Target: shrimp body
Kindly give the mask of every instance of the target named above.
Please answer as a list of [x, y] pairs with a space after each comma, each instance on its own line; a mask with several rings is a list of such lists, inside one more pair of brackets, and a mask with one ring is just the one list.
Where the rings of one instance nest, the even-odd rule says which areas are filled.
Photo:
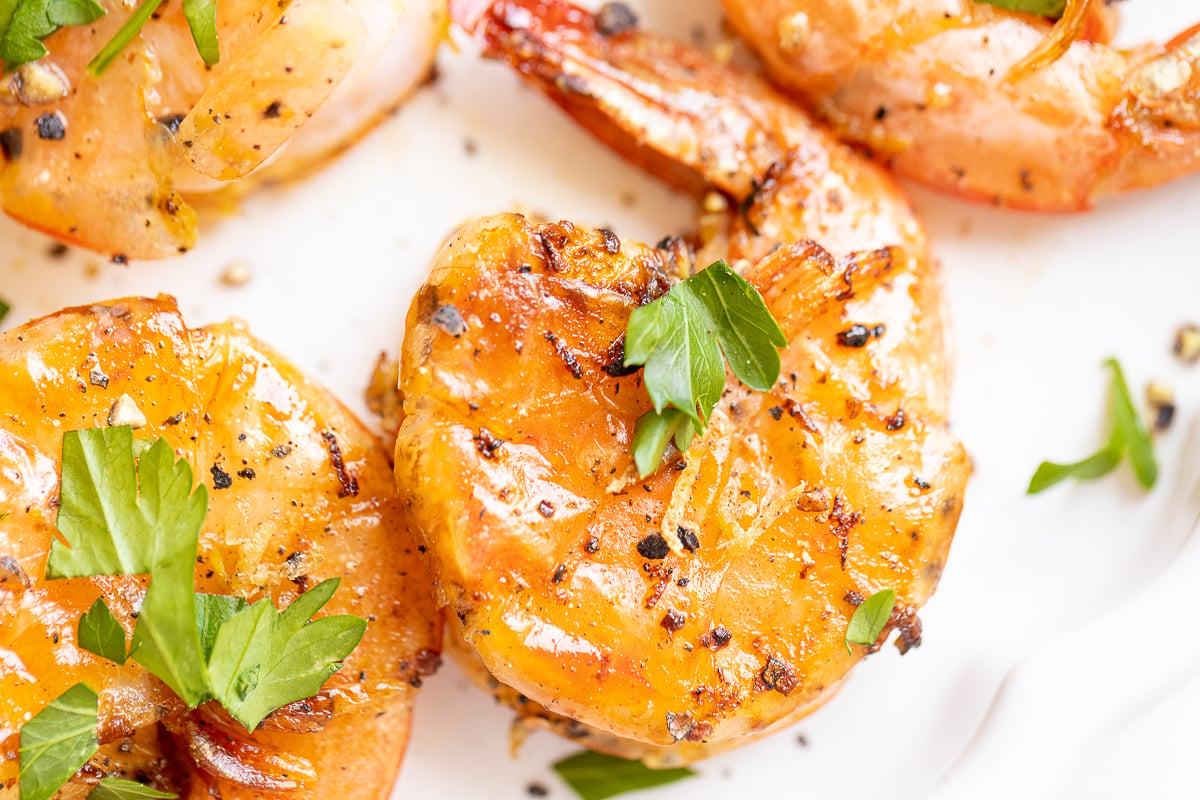
[[1157, 185], [1200, 168], [1200, 27], [1192, 28], [1165, 45], [1147, 45], [1125, 53], [1105, 44], [1108, 32], [1102, 24], [1069, 45], [1059, 60], [1009, 79], [1010, 70], [1043, 42], [1051, 29], [1050, 21], [971, 0], [849, 0], [723, 0], [731, 23], [763, 57], [770, 76], [829, 121], [843, 138], [862, 144], [904, 176], [968, 198], [1030, 210], [1073, 211], [1089, 207], [1101, 196]]
[[272, 162], [268, 173], [281, 177], [313, 163], [348, 144], [389, 112], [428, 71], [443, 22], [443, 0], [413, 0], [399, 10], [393, 0], [296, 0], [287, 4], [252, 0], [221, 0], [216, 15], [222, 60], [206, 69], [193, 41], [180, 4], [167, 2], [112, 64], [98, 76], [88, 73], [88, 64], [133, 12], [129, 4], [101, 0], [108, 13], [91, 25], [62, 28], [44, 40], [50, 54], [5, 76], [0, 93], [0, 131], [5, 143], [0, 158], [0, 201], [8, 214], [63, 241], [103, 252], [141, 258], [164, 257], [194, 246], [197, 218], [185, 198], [222, 188]]
[[[511, 213], [469, 223], [446, 244], [409, 312], [399, 375], [405, 414], [396, 445], [397, 484], [432, 560], [438, 600], [455, 613], [455, 650], [466, 668], [525, 716], [600, 749], [665, 765], [695, 760], [796, 719], [825, 701], [864, 651], [848, 652], [843, 638], [856, 601], [888, 587], [900, 598], [892, 622], [905, 648], [920, 640], [915, 611], [932, 594], [950, 545], [968, 473], [964, 451], [946, 429], [946, 367], [938, 277], [920, 226], [887, 176], [835, 142], [753, 77], [719, 67], [691, 48], [637, 31], [601, 35], [592, 16], [566, 3], [500, 2], [477, 21], [488, 53], [502, 58], [622, 152], [686, 185], [720, 187], [731, 209], [711, 225], [697, 255], [678, 238], [653, 248], [566, 222], [539, 224]], [[788, 338], [780, 380], [769, 393], [752, 392], [731, 377], [705, 434], [642, 480], [629, 453], [636, 420], [651, 407], [639, 374], [623, 369], [622, 337], [632, 309], [665, 293], [672, 282], [721, 255], [759, 289]], [[839, 335], [858, 322], [886, 334], [849, 347]]]
[[[82, 796], [105, 774], [145, 781], [189, 797], [251, 798], [264, 796], [386, 798], [407, 741], [415, 689], [437, 662], [441, 633], [425, 575], [391, 484], [389, 458], [378, 442], [335, 400], [233, 322], [197, 329], [186, 328], [172, 300], [131, 299], [59, 312], [0, 335], [0, 508], [6, 513], [0, 524], [0, 743], [15, 754], [21, 725], [69, 687], [82, 680], [100, 694], [99, 753], [63, 790], [63, 797]], [[55, 517], [62, 432], [105, 425], [114, 401], [125, 393], [134, 400], [147, 421], [134, 435], [164, 438], [192, 464], [196, 479], [208, 485], [210, 508], [200, 535], [196, 590], [272, 600], [281, 607], [324, 578], [341, 577], [341, 585], [322, 614], [354, 614], [370, 620], [363, 640], [316, 697], [281, 708], [251, 734], [211, 703], [192, 711], [133, 660], [120, 667], [78, 647], [76, 631], [80, 615], [102, 596], [130, 635], [147, 583], [146, 575], [44, 580]], [[0, 761], [0, 797], [16, 798], [18, 762]]]

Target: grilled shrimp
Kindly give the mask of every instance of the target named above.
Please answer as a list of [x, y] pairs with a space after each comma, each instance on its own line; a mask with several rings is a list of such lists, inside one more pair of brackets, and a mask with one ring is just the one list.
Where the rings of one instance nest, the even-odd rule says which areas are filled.
[[[1088, 208], [1101, 196], [1157, 185], [1200, 168], [1200, 26], [1189, 29], [1165, 45], [1147, 45], [1126, 53], [1107, 46], [1105, 33], [1071, 40], [1057, 59], [1036, 66], [1022, 63], [1051, 34], [1052, 22], [973, 0], [912, 0], [900, 4], [875, 0], [722, 0], [732, 24], [761, 55], [772, 78], [823, 116], [843, 138], [864, 145], [904, 176], [968, 198], [1031, 210], [1070, 211]], [[1091, 3], [1072, 0], [1068, 8], [1082, 26]]]
[[[466, 669], [533, 725], [545, 725], [599, 749], [661, 765], [692, 761], [797, 719], [826, 701], [865, 650], [848, 651], [843, 637], [856, 604], [877, 591], [893, 588], [899, 601], [889, 623], [904, 650], [921, 640], [916, 610], [931, 596], [947, 556], [969, 469], [963, 448], [946, 430], [947, 374], [939, 277], [922, 228], [889, 177], [845, 148], [753, 76], [718, 66], [693, 49], [657, 36], [613, 26], [561, 1], [507, 0], [482, 13], [451, 9], [478, 31], [488, 55], [509, 60], [522, 75], [623, 154], [679, 185], [713, 189], [697, 252], [677, 237], [652, 248], [567, 222], [541, 224], [511, 213], [468, 223], [445, 245], [409, 311], [399, 379], [404, 415], [396, 446], [397, 485], [434, 570], [437, 597], [455, 628], [450, 647]], [[664, 294], [674, 281], [717, 257], [727, 258], [758, 289], [788, 337], [780, 380], [768, 393], [752, 392], [730, 376], [706, 432], [647, 479], [638, 477], [630, 451], [636, 420], [652, 406], [638, 374], [623, 368], [623, 332], [633, 309]]]
[[[382, 798], [388, 795], [407, 741], [415, 689], [438, 662], [440, 622], [392, 483], [388, 452], [348, 411], [235, 322], [188, 329], [171, 299], [131, 299], [59, 312], [0, 335], [0, 528], [0, 739], [4, 752], [15, 753], [21, 724], [80, 680], [100, 693], [99, 752], [63, 790], [62, 797], [81, 796], [105, 774], [145, 781], [190, 798]], [[198, 591], [271, 599], [280, 607], [322, 579], [340, 576], [342, 584], [323, 613], [350, 613], [369, 619], [364, 640], [316, 697], [281, 708], [251, 734], [211, 703], [192, 711], [133, 660], [120, 667], [77, 646], [77, 620], [101, 596], [130, 632], [147, 583], [145, 576], [43, 580], [54, 527], [63, 431], [104, 425], [121, 395], [132, 397], [146, 421], [137, 434], [165, 438], [209, 487], [210, 508], [200, 537], [196, 579]], [[0, 758], [0, 797], [15, 798], [18, 763]]]
[[219, 189], [274, 160], [266, 174], [288, 175], [347, 145], [396, 106], [429, 69], [444, 22], [444, 0], [411, 0], [399, 8], [392, 0], [297, 0], [281, 3], [258, 0], [220, 0], [216, 19], [222, 59], [209, 70], [200, 58], [179, 3], [167, 3], [111, 65], [97, 77], [86, 66], [133, 12], [130, 4], [101, 0], [108, 13], [90, 26], [63, 27], [44, 41], [50, 54], [3, 77], [0, 99], [0, 196], [6, 213], [63, 241], [106, 253], [141, 258], [165, 257], [194, 246], [197, 218], [185, 198]]

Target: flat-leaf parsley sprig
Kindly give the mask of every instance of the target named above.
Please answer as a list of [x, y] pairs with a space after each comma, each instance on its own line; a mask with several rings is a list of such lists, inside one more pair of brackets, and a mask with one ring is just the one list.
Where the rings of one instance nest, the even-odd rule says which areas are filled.
[[779, 349], [787, 345], [785, 336], [757, 290], [722, 261], [718, 261], [674, 286], [665, 296], [632, 311], [625, 335], [625, 366], [643, 365], [643, 381], [655, 408], [637, 420], [633, 444], [634, 459], [639, 473], [643, 477], [657, 470], [668, 442], [673, 439], [678, 449], [684, 451], [695, 434], [702, 433], [726, 383], [723, 357], [739, 380], [756, 391], [769, 391], [781, 371]]
[[[273, 710], [316, 694], [362, 639], [368, 623], [353, 615], [313, 616], [330, 601], [340, 580], [325, 580], [279, 611], [268, 598], [249, 605], [243, 598], [196, 593], [194, 579], [199, 534], [207, 512], [207, 489], [193, 486], [193, 472], [186, 459], [177, 460], [165, 439], [134, 441], [130, 426], [66, 432], [64, 436], [57, 527], [69, 546], [53, 540], [47, 566], [47, 579], [149, 573], [149, 583], [126, 654], [124, 629], [101, 597], [78, 621], [79, 647], [118, 664], [130, 658], [163, 681], [192, 708], [214, 699], [251, 732]], [[23, 726], [20, 736], [20, 800], [47, 800], [98, 750], [95, 732], [96, 691], [78, 683]], [[104, 798], [144, 798], [165, 796], [118, 782], [102, 785]]]
[[1121, 367], [1115, 359], [1109, 358], [1104, 362], [1113, 372], [1109, 395], [1112, 418], [1112, 427], [1108, 440], [1100, 450], [1085, 459], [1071, 463], [1041, 462], [1031, 480], [1026, 493], [1036, 494], [1068, 478], [1083, 480], [1098, 478], [1112, 471], [1124, 457], [1128, 456], [1138, 482], [1145, 489], [1151, 489], [1157, 480], [1158, 469], [1150, 436], [1141, 418], [1135, 410]]

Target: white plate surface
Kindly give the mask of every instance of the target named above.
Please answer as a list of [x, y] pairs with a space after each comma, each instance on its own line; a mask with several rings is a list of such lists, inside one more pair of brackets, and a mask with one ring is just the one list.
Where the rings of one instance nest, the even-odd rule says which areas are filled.
[[[891, 646], [858, 668], [834, 702], [789, 731], [700, 765], [702, 778], [644, 795], [664, 800], [751, 796], [874, 798], [970, 797], [1121, 798], [1194, 793], [1195, 727], [1200, 711], [1200, 637], [1191, 621], [1191, 585], [1200, 579], [1200, 548], [1185, 546], [1194, 519], [1199, 437], [1188, 435], [1200, 397], [1200, 368], [1183, 367], [1169, 352], [1176, 326], [1200, 318], [1199, 179], [1193, 177], [1071, 217], [1004, 213], [912, 190], [944, 264], [958, 350], [952, 421], [976, 468], [950, 560], [937, 595], [923, 612], [925, 645], [901, 659]], [[305, 182], [258, 194], [231, 216], [207, 220], [199, 248], [178, 261], [115, 266], [82, 251], [50, 259], [48, 240], [0, 219], [0, 294], [13, 305], [7, 326], [70, 305], [130, 294], [172, 293], [194, 325], [236, 315], [362, 413], [361, 393], [378, 352], [397, 352], [407, 304], [442, 239], [471, 215], [518, 209], [614, 229], [622, 236], [651, 241], [689, 228], [694, 206], [603, 150], [500, 66], [444, 50], [440, 79], [352, 152]], [[508, 753], [508, 716], [447, 664], [419, 698], [415, 733], [395, 797], [524, 798], [531, 783], [570, 798], [548, 765], [574, 747], [545, 733], [532, 737], [514, 760]], [[1091, 452], [1105, 436], [1107, 371], [1100, 364], [1109, 354], [1119, 357], [1139, 401], [1148, 380], [1163, 379], [1176, 389], [1181, 417], [1158, 442], [1163, 477], [1151, 493], [1140, 492], [1126, 468], [1096, 483], [1061, 487], [1033, 499], [1023, 494], [1030, 475], [1042, 458], [1073, 459]], [[1200, 17], [1196, 0], [1129, 0], [1122, 42], [1168, 37]], [[640, 0], [644, 25], [687, 37], [700, 25], [710, 43], [722, 36], [716, 1]], [[235, 261], [249, 264], [253, 279], [241, 289], [222, 285], [220, 274]]]

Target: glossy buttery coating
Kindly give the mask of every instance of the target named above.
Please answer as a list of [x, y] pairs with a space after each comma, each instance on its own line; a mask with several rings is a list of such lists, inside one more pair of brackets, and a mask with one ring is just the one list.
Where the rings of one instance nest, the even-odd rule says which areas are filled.
[[[66, 310], [3, 333], [0, 346], [0, 509], [7, 514], [0, 523], [0, 748], [15, 754], [21, 723], [80, 680], [100, 692], [101, 753], [62, 794], [81, 797], [106, 771], [133, 779], [149, 775], [157, 785], [196, 798], [386, 798], [407, 741], [416, 685], [436, 665], [441, 636], [427, 581], [392, 486], [386, 450], [340, 404], [234, 322], [189, 330], [170, 299], [131, 299]], [[120, 668], [76, 647], [77, 618], [101, 595], [128, 630], [145, 587], [145, 577], [43, 580], [54, 524], [62, 436], [66, 430], [104, 426], [114, 401], [125, 393], [135, 400], [148, 421], [134, 436], [167, 438], [209, 490], [210, 510], [199, 538], [198, 590], [289, 602], [320, 580], [340, 576], [342, 584], [322, 613], [351, 613], [370, 619], [364, 640], [316, 698], [276, 713], [253, 736], [209, 704], [189, 714], [165, 687], [132, 661]], [[0, 797], [16, 798], [17, 760], [0, 758]]]
[[[428, 71], [445, 23], [444, 0], [307, 0], [222, 0], [216, 5], [221, 61], [207, 70], [193, 42], [180, 3], [168, 2], [101, 76], [89, 76], [86, 66], [133, 13], [134, 3], [99, 0], [109, 13], [91, 25], [63, 28], [44, 40], [50, 54], [0, 79], [0, 198], [6, 213], [65, 242], [133, 258], [159, 258], [193, 247], [196, 237], [196, 214], [185, 199], [220, 189], [273, 161], [265, 174], [280, 178], [311, 165], [349, 144], [389, 112]], [[61, 137], [43, 137], [38, 121], [49, 115], [61, 124]]]
[[[405, 415], [395, 450], [398, 487], [433, 563], [438, 600], [461, 620], [459, 654], [472, 675], [488, 674], [499, 697], [588, 745], [664, 765], [693, 760], [799, 717], [825, 700], [865, 650], [846, 651], [843, 636], [857, 599], [889, 587], [899, 596], [892, 622], [906, 647], [920, 639], [914, 611], [930, 597], [946, 558], [969, 470], [963, 448], [946, 430], [946, 366], [938, 275], [919, 225], [887, 177], [832, 141], [753, 78], [717, 67], [692, 49], [638, 32], [599, 36], [590, 15], [561, 3], [500, 3], [480, 22], [489, 53], [506, 57], [558, 102], [644, 164], [672, 158], [675, 179], [721, 186], [745, 212], [725, 212], [695, 261], [678, 239], [657, 250], [565, 222], [540, 225], [513, 214], [471, 222], [448, 241], [409, 312], [400, 375]], [[770, 393], [752, 393], [730, 376], [707, 433], [648, 478], [637, 479], [629, 453], [636, 419], [650, 407], [639, 373], [621, 375], [621, 336], [633, 308], [664, 293], [672, 280], [719, 255], [729, 258], [760, 291], [789, 338], [780, 381]], [[838, 334], [857, 322], [887, 330], [861, 347], [839, 345]], [[661, 559], [640, 542], [661, 533], [671, 550]], [[837, 258], [804, 238], [816, 233], [846, 254]]]
[[1200, 30], [1193, 27], [1164, 46], [1151, 44], [1126, 53], [1085, 37], [1073, 43], [1059, 61], [1012, 82], [1006, 78], [1010, 69], [1038, 46], [1051, 30], [1050, 21], [971, 0], [723, 0], [731, 24], [759, 51], [772, 77], [828, 120], [843, 138], [864, 144], [903, 175], [942, 190], [978, 200], [1034, 210], [1071, 211], [1090, 207], [1099, 196], [1156, 185], [1200, 168]]

